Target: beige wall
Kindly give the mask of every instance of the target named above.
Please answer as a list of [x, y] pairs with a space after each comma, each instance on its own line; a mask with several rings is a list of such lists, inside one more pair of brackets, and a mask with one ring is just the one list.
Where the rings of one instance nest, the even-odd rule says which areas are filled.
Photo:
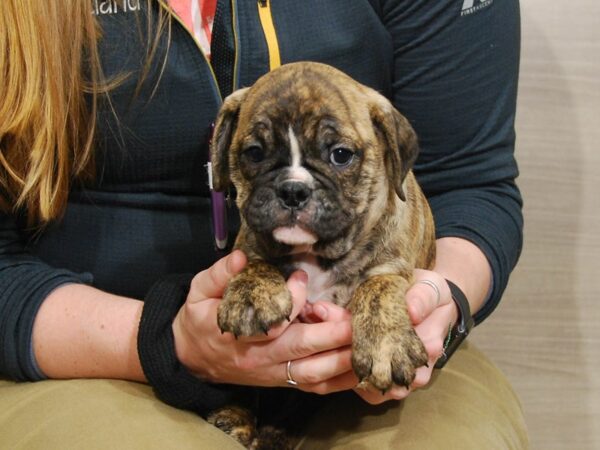
[[521, 398], [530, 431], [532, 449], [600, 449], [600, 2], [591, 0], [558, 1], [538, 0], [522, 0], [522, 58], [517, 123], [518, 140], [517, 155], [521, 170], [519, 182], [525, 201], [525, 244], [522, 256], [500, 307], [490, 319], [474, 331], [472, 337], [507, 374]]

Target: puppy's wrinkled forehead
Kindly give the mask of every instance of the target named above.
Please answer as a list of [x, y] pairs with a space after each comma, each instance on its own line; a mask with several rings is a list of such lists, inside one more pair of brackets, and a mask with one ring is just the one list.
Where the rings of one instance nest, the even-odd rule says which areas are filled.
[[[365, 104], [366, 95], [361, 85], [342, 73], [332, 68], [305, 66], [300, 68], [290, 65], [281, 68], [260, 79], [250, 90], [240, 111], [239, 123], [240, 127], [252, 127], [259, 122], [286, 132], [291, 125], [295, 132], [308, 136], [317, 130], [319, 125], [328, 124], [333, 127], [340, 128], [346, 127], [350, 124], [363, 123], [368, 116], [368, 110]], [[351, 134], [353, 130], [345, 130]], [[252, 131], [246, 128], [246, 132]]]

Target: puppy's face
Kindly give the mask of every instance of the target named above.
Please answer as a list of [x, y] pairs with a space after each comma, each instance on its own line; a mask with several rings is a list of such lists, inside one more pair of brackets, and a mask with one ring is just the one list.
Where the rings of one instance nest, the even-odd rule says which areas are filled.
[[231, 180], [237, 190], [237, 203], [243, 218], [243, 224], [265, 244], [285, 244], [277, 248], [311, 247], [315, 253], [331, 258], [339, 257], [349, 250], [359, 235], [372, 227], [383, 212], [405, 197], [401, 183], [417, 155], [416, 138], [408, 123], [385, 98], [329, 66], [313, 63], [297, 63], [284, 66], [264, 76], [251, 88], [238, 91], [227, 98], [217, 120], [211, 155], [215, 189], [224, 191]]

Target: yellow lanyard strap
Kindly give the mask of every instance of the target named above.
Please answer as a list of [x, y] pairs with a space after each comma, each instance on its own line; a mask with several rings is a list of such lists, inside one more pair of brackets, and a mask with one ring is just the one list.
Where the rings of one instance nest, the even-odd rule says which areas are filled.
[[269, 55], [269, 69], [273, 70], [279, 67], [281, 63], [279, 47], [276, 33], [273, 21], [271, 7], [271, 0], [258, 0], [258, 10], [261, 23], [267, 44]]

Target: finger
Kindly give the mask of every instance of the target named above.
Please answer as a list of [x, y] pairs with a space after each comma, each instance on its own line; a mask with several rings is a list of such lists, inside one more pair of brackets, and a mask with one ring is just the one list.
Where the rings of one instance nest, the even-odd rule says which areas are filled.
[[410, 318], [415, 325], [420, 323], [434, 311], [437, 307], [447, 304], [452, 301], [449, 289], [445, 280], [437, 272], [416, 269], [414, 272], [414, 283], [407, 292], [406, 297], [407, 306]]
[[[424, 321], [415, 327], [415, 331], [423, 343], [428, 354], [430, 368], [433, 368], [437, 360], [441, 355], [443, 351], [443, 347], [450, 328], [455, 321], [457, 317], [454, 304], [448, 304], [438, 308]], [[421, 386], [429, 381], [423, 378], [424, 373], [421, 373], [421, 377], [418, 381], [418, 385]]]
[[376, 405], [392, 400], [401, 400], [408, 396], [411, 391], [405, 387], [401, 386], [394, 386], [384, 394], [377, 390], [371, 387], [356, 387], [352, 390], [369, 404]]
[[299, 270], [292, 273], [287, 282], [287, 286], [291, 294], [293, 304], [291, 313], [288, 321], [287, 319], [271, 328], [265, 335], [252, 336], [240, 338], [243, 342], [256, 342], [268, 340], [272, 340], [280, 336], [295, 320], [305, 306], [306, 302], [308, 275], [303, 271]]
[[429, 383], [437, 357], [429, 358], [429, 365], [420, 367], [417, 369], [415, 378], [409, 389], [404, 386], [393, 385], [392, 388], [383, 394], [378, 390], [369, 385], [357, 387], [353, 390], [366, 401], [371, 404], [379, 404], [391, 400], [401, 400], [407, 397], [412, 391], [425, 386]]
[[304, 323], [315, 323], [320, 321], [313, 313], [313, 304], [307, 301], [305, 305], [301, 311], [298, 317], [299, 320]]
[[319, 383], [313, 384], [300, 384], [295, 387], [303, 391], [322, 395], [349, 390], [356, 386], [357, 378], [351, 370], [342, 374]]
[[309, 304], [302, 310], [302, 320], [308, 323], [312, 323], [328, 321], [337, 322], [348, 320], [350, 320], [351, 315], [348, 309], [339, 306], [327, 301], [318, 301], [313, 304]]
[[415, 378], [411, 386], [412, 390], [424, 387], [430, 382], [436, 358], [434, 359], [430, 358], [429, 367], [423, 366], [417, 369]]
[[[331, 380], [341, 375], [352, 371], [351, 356], [351, 347], [347, 347], [325, 352], [302, 359], [291, 360], [290, 369], [290, 374], [293, 380], [307, 389], [312, 389], [328, 380]], [[281, 371], [287, 375], [287, 362], [279, 364], [281, 368], [277, 371]]]
[[219, 260], [209, 268], [199, 273], [193, 278], [190, 289], [190, 295], [188, 295], [188, 301], [195, 302], [211, 298], [221, 298], [230, 279], [241, 271], [246, 264], [247, 259], [244, 253], [239, 250], [234, 250], [233, 252]]
[[285, 362], [306, 357], [322, 352], [331, 350], [350, 345], [352, 338], [351, 321], [344, 321], [342, 322], [325, 322], [312, 324], [298, 323], [291, 324], [285, 332], [277, 339], [271, 342], [269, 356], [274, 364]]

